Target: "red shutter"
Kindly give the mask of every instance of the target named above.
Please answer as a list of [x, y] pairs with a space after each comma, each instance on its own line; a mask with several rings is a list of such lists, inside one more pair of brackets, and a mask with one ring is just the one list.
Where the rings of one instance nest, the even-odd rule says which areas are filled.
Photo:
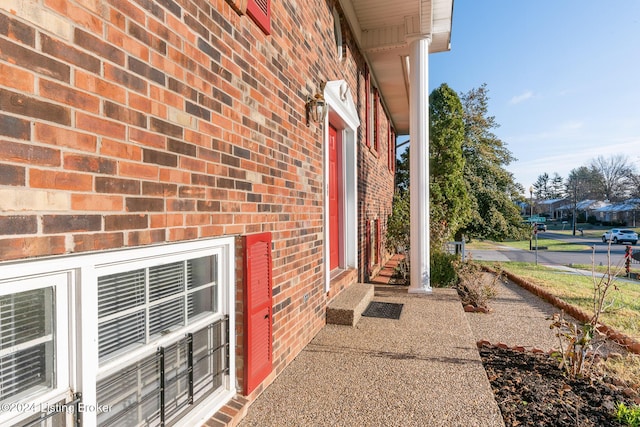
[[392, 130], [390, 120], [388, 126], [388, 131], [387, 136], [388, 134], [388, 170], [390, 171], [394, 170], [392, 168], [393, 155], [392, 138]]
[[373, 263], [371, 259], [371, 221], [366, 219], [365, 242], [365, 258], [366, 262], [367, 274], [370, 275], [372, 271], [372, 267]]
[[271, 0], [248, 0], [247, 5], [247, 13], [257, 24], [262, 30], [266, 35], [271, 33], [270, 27], [271, 15], [271, 10], [270, 6]]
[[379, 92], [377, 88], [374, 88], [374, 92], [373, 103], [374, 101], [373, 110], [373, 138], [374, 150], [379, 154]]
[[244, 346], [245, 365], [244, 372], [245, 394], [250, 394], [269, 374], [272, 370], [272, 269], [271, 246], [271, 232], [244, 236], [245, 255], [244, 260]]
[[396, 135], [395, 131], [392, 127], [390, 131], [391, 133], [391, 143], [392, 151], [391, 170], [393, 172], [395, 172], [396, 166]]
[[382, 248], [381, 241], [381, 226], [380, 219], [376, 219], [375, 223], [376, 229], [376, 243], [377, 247], [375, 248], [376, 252], [376, 264], [381, 264], [382, 255], [381, 248]]
[[365, 72], [365, 136], [366, 146], [369, 147], [371, 146], [370, 134], [371, 128], [371, 121], [370, 106], [371, 98], [370, 100], [371, 95], [370, 76], [367, 69]]

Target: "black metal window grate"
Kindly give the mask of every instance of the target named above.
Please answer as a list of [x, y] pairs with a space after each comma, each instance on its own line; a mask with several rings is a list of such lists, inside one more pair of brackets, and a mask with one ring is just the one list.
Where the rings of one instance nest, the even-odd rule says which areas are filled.
[[189, 333], [173, 344], [158, 348], [157, 352], [100, 381], [97, 388], [98, 405], [109, 405], [111, 411], [100, 414], [98, 420], [100, 426], [123, 426], [128, 425], [163, 426], [172, 424], [190, 410], [193, 406], [224, 385], [224, 376], [229, 374], [229, 333], [228, 316], [193, 333]]

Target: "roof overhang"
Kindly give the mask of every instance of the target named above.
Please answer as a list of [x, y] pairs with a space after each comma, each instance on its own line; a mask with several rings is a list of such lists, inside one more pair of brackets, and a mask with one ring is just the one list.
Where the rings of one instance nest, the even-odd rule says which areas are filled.
[[399, 0], [391, 2], [387, 0], [339, 0], [357, 42], [369, 64], [373, 77], [398, 134], [409, 134], [409, 92], [408, 67], [409, 43], [416, 38], [427, 38], [431, 40], [429, 53], [441, 52], [450, 50], [453, 8], [453, 0]]

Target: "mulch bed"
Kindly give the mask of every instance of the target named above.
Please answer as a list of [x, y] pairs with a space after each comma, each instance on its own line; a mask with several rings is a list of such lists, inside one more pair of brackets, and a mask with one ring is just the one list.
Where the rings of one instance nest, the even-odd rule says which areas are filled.
[[483, 347], [479, 349], [482, 360], [506, 426], [620, 426], [614, 415], [618, 403], [622, 402], [629, 406], [633, 403], [620, 389], [605, 380], [581, 378], [575, 379], [568, 378], [549, 355], [528, 353], [494, 347]]

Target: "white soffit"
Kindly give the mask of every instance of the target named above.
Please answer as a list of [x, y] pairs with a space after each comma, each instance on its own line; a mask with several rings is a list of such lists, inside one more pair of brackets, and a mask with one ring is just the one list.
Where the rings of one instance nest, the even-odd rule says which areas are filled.
[[409, 97], [406, 79], [405, 58], [408, 54], [409, 42], [415, 38], [430, 37], [430, 53], [442, 52], [450, 50], [453, 6], [453, 0], [339, 0], [360, 47], [367, 58], [376, 83], [394, 124], [398, 134], [409, 133]]

